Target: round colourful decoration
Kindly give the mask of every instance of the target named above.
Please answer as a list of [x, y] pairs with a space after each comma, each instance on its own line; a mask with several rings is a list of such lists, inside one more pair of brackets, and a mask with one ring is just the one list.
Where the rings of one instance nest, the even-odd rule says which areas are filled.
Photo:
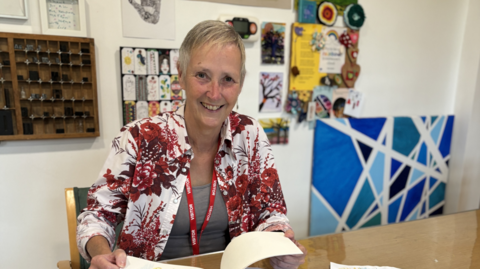
[[361, 5], [356, 4], [352, 4], [348, 6], [347, 7], [344, 12], [344, 21], [347, 27], [356, 30], [360, 29], [363, 25], [365, 21], [365, 14], [363, 9]]
[[327, 41], [326, 37], [323, 34], [316, 31], [313, 34], [312, 39], [310, 43], [312, 51], [313, 52], [322, 50], [324, 48]]
[[295, 91], [293, 91], [289, 93], [287, 98], [286, 111], [295, 115], [297, 115], [300, 110], [301, 112], [301, 103], [299, 99], [298, 93]]
[[334, 4], [330, 2], [324, 1], [318, 5], [317, 12], [317, 17], [320, 23], [325, 25], [328, 26], [333, 26], [335, 23], [337, 18], [338, 12], [337, 8]]
[[341, 44], [347, 48], [349, 48], [353, 47], [353, 44], [351, 39], [349, 35], [345, 32], [346, 33], [341, 34], [339, 38], [339, 40], [340, 44]]

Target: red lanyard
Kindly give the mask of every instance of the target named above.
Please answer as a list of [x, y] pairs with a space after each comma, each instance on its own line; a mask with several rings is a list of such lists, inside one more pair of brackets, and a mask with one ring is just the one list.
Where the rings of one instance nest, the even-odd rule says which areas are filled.
[[[193, 193], [192, 192], [191, 180], [190, 175], [190, 171], [189, 171], [185, 185], [186, 189], [187, 198], [189, 214], [190, 224], [190, 233], [193, 251], [193, 255], [199, 255], [199, 244], [200, 238], [208, 223], [211, 217], [213, 210], [215, 200], [217, 183], [215, 167], [214, 166], [212, 177], [211, 189], [210, 194], [210, 198], [208, 210], [201, 229], [199, 237], [197, 234], [197, 226], [195, 210]], [[218, 145], [220, 145], [220, 139]]]

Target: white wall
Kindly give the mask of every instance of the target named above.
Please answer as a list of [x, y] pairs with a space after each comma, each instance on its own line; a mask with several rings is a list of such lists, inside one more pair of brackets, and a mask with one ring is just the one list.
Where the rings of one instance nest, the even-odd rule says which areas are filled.
[[465, 17], [465, 22], [464, 35], [462, 39], [462, 45], [458, 79], [455, 95], [455, 109], [454, 113], [456, 116], [452, 145], [452, 161], [449, 163], [451, 168], [446, 193], [446, 212], [450, 213], [475, 209], [479, 209], [480, 195], [480, 153], [478, 150], [480, 146], [480, 99], [480, 48], [478, 45], [480, 42], [480, 34], [477, 27], [480, 23], [480, 0], [469, 0], [467, 8], [468, 12]]
[[[215, 19], [221, 14], [230, 13], [257, 17], [261, 21], [294, 22], [295, 16], [293, 11], [268, 8], [258, 8], [182, 0], [176, 0], [176, 41], [122, 38], [120, 2], [115, 0], [86, 0], [88, 36], [95, 38], [96, 45], [101, 137], [94, 139], [79, 139], [0, 142], [0, 260], [2, 268], [30, 268], [33, 261], [37, 268], [54, 268], [57, 261], [69, 258], [66, 216], [63, 190], [67, 187], [89, 185], [95, 180], [109, 149], [111, 139], [116, 135], [122, 124], [119, 67], [119, 46], [128, 46], [170, 48], [179, 47], [183, 38], [191, 27], [198, 22], [207, 19]], [[360, 36], [360, 55], [358, 60], [363, 69], [356, 88], [368, 95], [364, 116], [427, 115], [453, 113], [456, 81], [466, 17], [467, 0], [421, 1], [407, 0], [401, 1], [361, 0], [367, 14], [367, 20]], [[310, 185], [313, 138], [313, 132], [304, 125], [292, 123], [289, 146], [273, 146], [289, 211], [288, 215], [299, 238], [307, 237], [308, 229], [309, 189]], [[247, 44], [247, 76], [244, 88], [239, 100], [240, 112], [259, 118], [257, 111], [258, 87], [257, 83], [259, 71], [283, 71], [287, 74], [289, 66], [260, 66], [260, 43]], [[37, 0], [29, 0], [30, 20], [20, 23], [16, 20], [0, 19], [0, 31], [34, 33], [41, 33]], [[274, 113], [261, 117], [280, 116]]]

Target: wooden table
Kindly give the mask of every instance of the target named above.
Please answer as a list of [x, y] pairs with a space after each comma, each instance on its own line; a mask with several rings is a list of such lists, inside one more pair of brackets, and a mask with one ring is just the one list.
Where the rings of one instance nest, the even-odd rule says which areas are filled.
[[[306, 261], [300, 268], [329, 268], [329, 261], [349, 265], [364, 265], [391, 266], [404, 269], [415, 268], [480, 268], [480, 210], [467, 212], [396, 224], [363, 229], [355, 231], [308, 238], [298, 241], [309, 250]], [[219, 269], [222, 253], [215, 253], [168, 261], [172, 264], [194, 266], [209, 269]], [[272, 268], [267, 260], [262, 260], [252, 265], [251, 267]]]

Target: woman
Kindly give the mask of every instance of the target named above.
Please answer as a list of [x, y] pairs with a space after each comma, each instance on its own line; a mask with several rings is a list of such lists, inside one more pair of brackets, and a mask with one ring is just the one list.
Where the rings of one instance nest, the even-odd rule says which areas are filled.
[[[285, 215], [286, 208], [269, 143], [263, 130], [255, 120], [246, 116], [231, 112], [241, 91], [245, 75], [245, 51], [242, 40], [232, 27], [218, 21], [205, 21], [195, 26], [187, 35], [181, 47], [178, 67], [180, 84], [186, 93], [187, 100], [185, 105], [176, 111], [133, 122], [122, 128], [120, 135], [113, 140], [111, 151], [97, 181], [90, 189], [87, 209], [78, 217], [77, 242], [81, 255], [92, 263], [91, 268], [117, 268], [125, 265], [125, 254], [152, 260], [157, 260], [220, 250], [225, 248], [230, 239], [249, 231], [283, 231], [294, 243], [294, 234]], [[303, 262], [305, 255], [273, 257], [270, 261], [275, 268], [295, 268]], [[124, 223], [117, 250], [112, 253], [115, 236], [114, 228], [123, 219]], [[305, 247], [298, 245], [305, 252]]]

